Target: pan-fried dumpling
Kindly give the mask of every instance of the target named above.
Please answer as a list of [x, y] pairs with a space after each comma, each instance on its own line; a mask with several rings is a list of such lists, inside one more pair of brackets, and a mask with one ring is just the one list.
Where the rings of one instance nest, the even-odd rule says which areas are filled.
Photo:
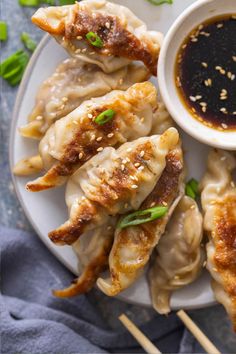
[[150, 288], [153, 306], [158, 313], [162, 314], [166, 314], [170, 312], [170, 299], [172, 291], [176, 290], [194, 281], [200, 273], [204, 259], [204, 254], [201, 243], [203, 233], [202, 216], [195, 201], [188, 196], [184, 196], [180, 201], [171, 218], [168, 224], [165, 232], [156, 248], [149, 273]]
[[[107, 146], [118, 146], [127, 141], [131, 141], [142, 136], [148, 135], [152, 127], [153, 111], [157, 109], [156, 88], [149, 82], [135, 84], [126, 91], [113, 91], [102, 97], [95, 98], [84, 102], [67, 116], [59, 120], [53, 125], [49, 129], [40, 143], [39, 149], [45, 168], [48, 172], [43, 176], [27, 184], [27, 189], [31, 191], [38, 191], [54, 187], [63, 184], [69, 176], [79, 167], [98, 152]], [[98, 115], [108, 110], [112, 110], [115, 113], [111, 120], [102, 125], [95, 122]]]
[[20, 176], [25, 176], [38, 173], [39, 172], [42, 170], [43, 166], [42, 160], [40, 156], [38, 155], [34, 156], [22, 159], [14, 166], [13, 171], [14, 174]]
[[202, 205], [204, 213], [204, 228], [208, 235], [209, 241], [207, 245], [207, 267], [213, 278], [212, 287], [216, 298], [225, 308], [231, 318], [235, 331], [236, 329], [236, 188], [232, 178], [232, 172], [236, 167], [236, 161], [232, 154], [228, 152], [220, 150], [212, 150], [209, 155], [208, 160], [207, 171], [201, 183], [202, 192], [201, 197]]
[[32, 17], [32, 22], [43, 30], [51, 34], [69, 53], [72, 56], [97, 65], [101, 67], [104, 72], [112, 72], [128, 64], [132, 61], [142, 61], [153, 75], [156, 75], [158, 59], [162, 37], [160, 33], [153, 31], [147, 31], [146, 25], [139, 19], [126, 7], [103, 0], [87, 0], [68, 6], [40, 8]]
[[42, 84], [37, 94], [35, 106], [29, 116], [27, 124], [19, 129], [22, 136], [30, 138], [41, 139], [49, 127], [57, 120], [64, 117], [78, 107], [84, 101], [92, 98], [101, 96], [113, 90], [126, 90], [133, 84], [147, 80], [149, 76], [148, 72], [143, 65], [131, 64], [120, 69], [109, 75], [105, 74], [100, 68], [95, 65], [87, 63], [77, 59], [70, 58], [65, 60], [58, 66], [53, 74], [46, 80]]
[[116, 218], [111, 218], [108, 223], [101, 227], [93, 231], [91, 231], [87, 234], [83, 234], [80, 239], [76, 241], [73, 247], [79, 259], [79, 266], [81, 269], [81, 273], [79, 277], [73, 281], [71, 285], [67, 288], [60, 290], [54, 290], [53, 293], [55, 296], [62, 297], [70, 297], [82, 294], [88, 292], [94, 285], [99, 275], [107, 268], [108, 262], [108, 257], [113, 243], [114, 233]]
[[114, 216], [117, 214], [123, 214], [132, 210], [137, 210], [143, 201], [150, 193], [153, 189], [161, 175], [166, 165], [166, 155], [178, 144], [179, 136], [176, 128], [170, 128], [162, 136], [143, 137], [132, 142], [126, 143], [116, 150], [111, 147], [107, 147], [103, 151], [92, 158], [74, 173], [68, 181], [66, 193], [66, 201], [69, 208], [69, 220], [62, 225], [57, 229], [49, 233], [49, 236], [54, 243], [61, 244], [71, 244], [75, 242], [81, 234], [94, 229], [105, 224], [110, 216]]
[[117, 228], [115, 233], [115, 237], [112, 249], [109, 258], [110, 278], [106, 279], [99, 278], [97, 282], [98, 287], [106, 294], [110, 296], [114, 296], [131, 285], [142, 272], [145, 266], [149, 260], [153, 249], [155, 247], [164, 231], [168, 220], [175, 206], [183, 192], [183, 178], [182, 174], [183, 170], [183, 158], [181, 149], [179, 146], [167, 154], [166, 161], [166, 166], [162, 174], [155, 187], [150, 194], [142, 204], [140, 208], [142, 210], [148, 209], [154, 206], [164, 205], [168, 207], [168, 214], [161, 218], [154, 221], [135, 226], [131, 226], [123, 229]]

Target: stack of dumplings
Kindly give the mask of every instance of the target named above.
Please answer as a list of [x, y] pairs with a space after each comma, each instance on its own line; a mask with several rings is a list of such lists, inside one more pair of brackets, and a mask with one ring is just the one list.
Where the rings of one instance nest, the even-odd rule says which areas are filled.
[[[66, 185], [65, 201], [68, 208], [68, 220], [49, 233], [50, 240], [58, 246], [71, 245], [79, 259], [80, 275], [67, 287], [53, 291], [54, 295], [60, 297], [70, 297], [88, 292], [96, 285], [105, 295], [114, 296], [131, 286], [143, 273], [147, 273], [153, 307], [160, 315], [171, 312], [171, 297], [173, 292], [195, 281], [202, 271], [205, 263], [213, 279], [213, 290], [217, 300], [224, 305], [236, 328], [236, 189], [232, 179], [232, 172], [236, 166], [236, 160], [232, 154], [218, 150], [211, 150], [206, 174], [200, 183], [202, 214], [200, 203], [185, 195], [186, 177], [186, 165], [179, 134], [154, 85], [148, 81], [152, 75], [156, 75], [158, 58], [163, 37], [159, 32], [148, 31], [146, 25], [127, 8], [104, 0], [85, 0], [73, 5], [41, 8], [32, 17], [33, 23], [53, 36], [68, 53], [70, 57], [59, 64], [55, 71], [39, 88], [35, 101], [35, 105], [25, 125], [18, 129], [23, 138], [35, 139], [38, 149], [38, 154], [24, 158], [15, 165], [14, 173], [19, 176], [32, 176], [25, 187], [30, 192], [37, 192]], [[204, 230], [207, 237], [207, 263], [203, 239]]]

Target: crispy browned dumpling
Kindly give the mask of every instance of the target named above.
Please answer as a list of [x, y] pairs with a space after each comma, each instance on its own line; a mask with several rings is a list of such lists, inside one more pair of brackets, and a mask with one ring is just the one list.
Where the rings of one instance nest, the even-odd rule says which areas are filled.
[[[126, 7], [103, 0], [87, 0], [68, 6], [40, 8], [32, 17], [32, 22], [43, 30], [53, 35], [58, 42], [68, 51], [71, 56], [76, 57], [88, 62], [96, 64], [102, 68], [105, 72], [112, 72], [126, 65], [132, 61], [142, 61], [147, 67], [153, 75], [156, 75], [158, 59], [162, 37], [159, 33], [152, 31], [147, 31], [146, 25], [139, 19]], [[99, 37], [99, 45], [93, 45], [86, 37], [87, 33], [92, 33]], [[93, 35], [91, 41], [96, 40]]]
[[117, 228], [113, 246], [109, 257], [110, 279], [105, 279], [99, 278], [97, 282], [98, 287], [106, 294], [110, 296], [114, 296], [131, 285], [142, 272], [149, 259], [154, 248], [157, 244], [164, 231], [168, 220], [179, 199], [183, 192], [183, 159], [181, 147], [179, 146], [167, 154], [166, 161], [166, 166], [163, 173], [150, 194], [141, 205], [141, 210], [147, 209], [159, 205], [163, 205], [168, 207], [169, 211], [167, 215], [154, 221], [136, 226], [128, 227], [124, 229]]
[[170, 128], [162, 136], [156, 136], [140, 138], [132, 142], [124, 144], [118, 149], [111, 148], [106, 148], [83, 165], [70, 179], [67, 185], [66, 200], [69, 210], [70, 215], [68, 221], [57, 229], [49, 233], [49, 236], [54, 243], [61, 244], [73, 244], [79, 237], [83, 233], [105, 224], [110, 216], [114, 216], [118, 214], [123, 214], [129, 211], [138, 209], [143, 201], [148, 196], [155, 186], [161, 175], [166, 165], [166, 155], [178, 144], [179, 138], [178, 131], [174, 128]]
[[[95, 98], [84, 102], [67, 116], [55, 122], [48, 130], [46, 134], [40, 143], [39, 149], [46, 171], [45, 175], [27, 184], [27, 190], [35, 192], [55, 187], [63, 184], [71, 174], [93, 156], [107, 146], [113, 146], [117, 147], [127, 141], [131, 141], [142, 136], [148, 135], [152, 127], [153, 113], [157, 108], [157, 91], [153, 84], [148, 82], [134, 84], [126, 91], [115, 90], [109, 93], [104, 96]], [[113, 118], [105, 124], [101, 125], [96, 122], [98, 115], [108, 110], [112, 110], [114, 114]]]
[[209, 153], [207, 171], [201, 183], [202, 191], [201, 201], [204, 212], [204, 229], [206, 230], [209, 240], [207, 247], [207, 268], [210, 272], [213, 278], [212, 287], [216, 298], [225, 308], [231, 318], [235, 331], [236, 329], [236, 188], [232, 176], [232, 172], [236, 167], [236, 161], [232, 154], [221, 150], [213, 150]]

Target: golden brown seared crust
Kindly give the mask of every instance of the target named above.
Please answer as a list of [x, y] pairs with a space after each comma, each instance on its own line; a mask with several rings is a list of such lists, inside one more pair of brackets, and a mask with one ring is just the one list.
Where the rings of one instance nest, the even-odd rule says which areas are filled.
[[44, 30], [54, 35], [59, 35], [63, 36], [68, 40], [76, 39], [79, 36], [86, 40], [86, 34], [89, 32], [97, 33], [103, 42], [103, 48], [92, 47], [94, 51], [100, 54], [122, 57], [132, 60], [139, 60], [143, 62], [154, 76], [156, 76], [157, 68], [157, 64], [160, 48], [156, 49], [146, 46], [134, 35], [123, 27], [118, 17], [109, 15], [104, 15], [98, 12], [97, 14], [79, 9], [79, 5], [74, 5], [70, 13], [70, 22], [66, 23], [66, 17], [62, 18], [59, 24], [56, 28], [52, 28], [45, 18], [43, 21], [35, 17], [31, 18], [34, 23]]
[[[163, 234], [168, 218], [164, 217], [151, 222], [134, 227], [131, 228], [135, 231], [133, 232], [128, 228], [119, 231], [119, 247], [114, 248], [113, 258], [114, 264], [115, 262], [114, 273], [111, 268], [111, 275], [114, 295], [118, 293], [122, 290], [119, 278], [119, 273], [132, 272], [137, 275], [137, 267], [140, 271], [147, 262], [150, 256], [150, 251], [154, 246], [156, 235], [156, 229], [159, 227]], [[168, 154], [166, 159], [167, 163], [162, 175], [161, 176], [154, 189], [141, 206], [140, 211], [158, 205], [165, 205], [170, 207], [179, 194], [182, 175], [183, 173], [183, 166], [182, 153], [180, 154], [180, 150], [173, 150]], [[138, 257], [139, 261], [132, 266], [128, 264], [120, 262], [121, 258], [119, 253], [120, 249], [129, 248], [129, 247], [134, 248], [136, 243], [138, 247]]]
[[113, 238], [107, 235], [107, 239], [103, 246], [103, 247], [99, 255], [91, 261], [87, 267], [86, 266], [82, 273], [78, 278], [74, 280], [70, 286], [64, 289], [60, 290], [53, 290], [53, 293], [55, 296], [63, 298], [76, 296], [87, 292], [91, 290], [95, 283], [100, 273], [106, 270], [108, 263], [108, 257], [112, 246]]
[[[215, 203], [216, 210], [216, 214], [214, 220], [214, 230], [212, 236], [215, 246], [215, 252], [214, 261], [216, 268], [217, 272], [219, 272], [223, 280], [223, 286], [225, 291], [230, 297], [232, 301], [234, 307], [236, 310], [236, 196], [229, 195], [223, 201]], [[236, 329], [236, 318], [234, 325]]]

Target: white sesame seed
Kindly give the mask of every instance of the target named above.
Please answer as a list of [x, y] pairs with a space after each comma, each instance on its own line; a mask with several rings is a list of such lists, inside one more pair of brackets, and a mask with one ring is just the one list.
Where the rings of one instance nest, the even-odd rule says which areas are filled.
[[227, 96], [223, 95], [221, 95], [220, 100], [227, 100]]
[[202, 62], [201, 65], [206, 68], [208, 67], [208, 64], [206, 62]]
[[97, 150], [97, 152], [99, 152], [103, 151], [103, 147], [99, 147]]
[[202, 110], [205, 114], [206, 110], [206, 106], [203, 106], [202, 109]]
[[145, 154], [146, 153], [142, 150], [140, 153], [140, 157], [143, 157]]
[[107, 136], [108, 138], [112, 138], [114, 135], [114, 133], [109, 133]]
[[93, 134], [91, 137], [91, 141], [94, 141], [96, 138], [97, 137]]
[[200, 106], [205, 107], [207, 106], [207, 103], [205, 102], [200, 102], [200, 104], [199, 102]]
[[62, 100], [63, 102], [67, 102], [68, 100], [68, 98], [67, 97], [63, 97]]
[[235, 112], [234, 110], [233, 115], [236, 115], [236, 111]]
[[77, 36], [77, 38], [76, 36], [77, 40], [82, 40], [84, 38], [81, 36]]
[[106, 28], [110, 29], [110, 23], [108, 22], [105, 23]]
[[190, 40], [193, 42], [197, 42], [199, 40], [195, 37]]
[[82, 53], [85, 53], [87, 50], [87, 48], [83, 48], [85, 49], [82, 49]]
[[134, 184], [130, 187], [133, 189], [137, 189], [138, 187], [138, 186]]
[[143, 123], [145, 119], [143, 116], [140, 120], [141, 122], [142, 123]]
[[195, 96], [196, 100], [198, 100], [202, 98], [202, 96], [201, 95], [197, 95]]
[[134, 176], [131, 175], [130, 178], [133, 180], [135, 180]]
[[99, 142], [104, 138], [100, 137], [99, 137], [95, 140], [98, 142]]
[[130, 162], [130, 160], [127, 156], [126, 158], [126, 161], [129, 162]]
[[138, 166], [138, 171], [142, 171], [144, 168], [144, 166], [140, 166], [139, 168]]
[[112, 228], [113, 227], [109, 225], [107, 228], [107, 230], [111, 230]]
[[197, 206], [193, 205], [189, 208], [192, 210], [196, 208], [195, 207]]
[[72, 122], [76, 125], [78, 125], [78, 122], [75, 120]]
[[122, 165], [123, 163], [125, 165], [127, 162], [126, 158], [125, 160], [124, 158], [122, 161]]
[[221, 69], [220, 72], [223, 76], [224, 75], [226, 74], [226, 71], [223, 69]]
[[204, 261], [203, 264], [204, 269], [205, 268], [207, 264], [207, 261]]
[[88, 118], [92, 119], [93, 117], [94, 116], [90, 113], [88, 113]]
[[222, 28], [223, 26], [223, 24], [221, 23], [219, 24], [217, 24], [217, 28]]
[[81, 52], [81, 48], [80, 50], [79, 48], [75, 50], [76, 55], [77, 54]]
[[232, 74], [229, 70], [229, 72], [227, 72], [227, 76], [230, 80], [232, 75]]
[[35, 118], [37, 121], [43, 120], [43, 116], [39, 115]]
[[140, 163], [135, 163], [134, 165], [135, 167], [139, 167], [140, 165]]
[[82, 159], [83, 155], [83, 152], [79, 153], [79, 159]]
[[65, 105], [63, 104], [58, 108], [61, 110], [63, 110], [65, 107]]
[[188, 44], [183, 44], [182, 47], [182, 49], [185, 49], [187, 45]]
[[236, 62], [236, 56], [232, 56], [233, 61]]
[[231, 77], [232, 82], [235, 78], [235, 74], [232, 74]]
[[167, 204], [164, 200], [162, 203], [162, 205], [167, 206]]
[[226, 160], [226, 156], [223, 156], [219, 159], [222, 161]]
[[235, 185], [234, 181], [231, 181], [230, 185], [231, 183], [231, 187], [233, 187], [234, 189]]
[[152, 202], [150, 206], [150, 207], [154, 207], [155, 206], [155, 202]]
[[125, 165], [123, 164], [121, 164], [121, 170], [124, 171], [125, 167]]
[[190, 100], [193, 102], [195, 102], [196, 101], [196, 97], [192, 96], [189, 96]]
[[203, 27], [203, 24], [200, 24], [198, 27], [199, 30], [203, 29], [204, 25]]
[[219, 110], [222, 112], [226, 112], [226, 108], [224, 107], [223, 107]]
[[227, 129], [228, 127], [228, 125], [224, 123], [221, 124], [221, 125], [223, 129]]
[[132, 150], [132, 148], [128, 148], [127, 151], [127, 152], [131, 152]]

